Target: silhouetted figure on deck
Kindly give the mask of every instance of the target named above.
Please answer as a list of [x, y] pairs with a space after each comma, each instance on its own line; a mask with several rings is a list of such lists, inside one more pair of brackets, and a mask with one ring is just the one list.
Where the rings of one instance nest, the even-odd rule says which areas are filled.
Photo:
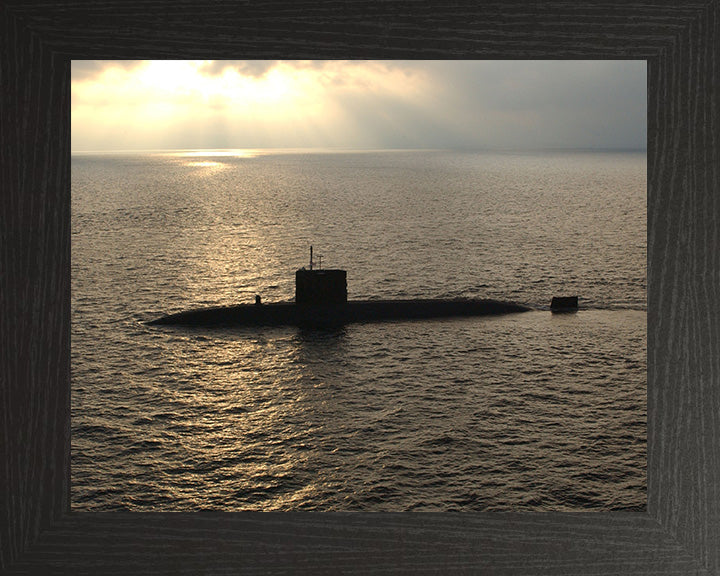
[[261, 297], [260, 295], [256, 295], [255, 298], [255, 304], [257, 305], [261, 305]]

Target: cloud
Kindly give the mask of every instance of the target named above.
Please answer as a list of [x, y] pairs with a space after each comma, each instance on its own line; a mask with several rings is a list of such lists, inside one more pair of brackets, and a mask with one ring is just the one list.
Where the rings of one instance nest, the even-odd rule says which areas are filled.
[[439, 116], [444, 116], [447, 129], [455, 125], [458, 145], [488, 147], [529, 147], [645, 148], [647, 119], [646, 66], [644, 61], [455, 61], [409, 63], [423, 68], [434, 80], [434, 84], [445, 88], [436, 92], [434, 100], [427, 105]]
[[217, 76], [221, 75], [228, 70], [232, 70], [243, 76], [262, 77], [279, 64], [282, 61], [274, 60], [215, 60], [203, 62], [198, 69], [201, 74], [209, 76]]
[[81, 81], [95, 80], [106, 71], [112, 69], [120, 69], [128, 71], [141, 67], [146, 64], [146, 61], [138, 60], [114, 60], [110, 61], [98, 60], [71, 60], [71, 78], [72, 82]]
[[[297, 60], [215, 60], [211, 61], [205, 61], [200, 64], [197, 71], [206, 76], [220, 76], [228, 71], [232, 71], [241, 76], [247, 76], [255, 78], [263, 77], [271, 71], [279, 67], [289, 67], [299, 70], [322, 70], [334, 66], [335, 61]], [[345, 65], [351, 65], [349, 62]]]
[[647, 133], [646, 64], [642, 61], [329, 61], [228, 60], [207, 62], [73, 61], [73, 87], [73, 144], [76, 149], [101, 146], [110, 149], [117, 147], [122, 133], [123, 147], [284, 147], [517, 149], [522, 148], [645, 148]]

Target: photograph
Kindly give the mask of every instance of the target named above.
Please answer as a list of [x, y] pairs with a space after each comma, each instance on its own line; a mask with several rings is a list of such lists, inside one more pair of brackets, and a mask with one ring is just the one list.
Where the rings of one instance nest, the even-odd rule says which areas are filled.
[[641, 60], [75, 60], [71, 61], [71, 404], [70, 502], [72, 511], [566, 512], [647, 510], [648, 292], [647, 62]]

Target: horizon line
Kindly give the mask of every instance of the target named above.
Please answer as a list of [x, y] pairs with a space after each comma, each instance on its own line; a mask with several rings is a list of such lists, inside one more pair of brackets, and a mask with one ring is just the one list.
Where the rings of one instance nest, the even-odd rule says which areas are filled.
[[291, 147], [268, 147], [188, 148], [168, 148], [134, 149], [71, 150], [71, 155], [80, 154], [129, 154], [211, 152], [221, 153], [230, 151], [240, 153], [284, 153], [288, 154], [297, 153], [349, 153], [372, 152], [445, 152], [492, 153], [547, 152], [647, 152], [647, 146], [643, 147], [580, 147], [548, 146], [546, 147], [509, 147], [495, 148], [481, 147], [475, 148], [471, 147], [391, 148], [377, 148], [311, 147], [307, 148]]

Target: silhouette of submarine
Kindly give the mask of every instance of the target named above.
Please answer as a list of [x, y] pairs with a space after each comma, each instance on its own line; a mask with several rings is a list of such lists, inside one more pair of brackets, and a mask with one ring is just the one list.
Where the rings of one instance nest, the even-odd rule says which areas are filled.
[[515, 303], [486, 299], [418, 299], [394, 300], [347, 300], [347, 275], [345, 270], [314, 268], [311, 246], [309, 270], [304, 267], [296, 271], [295, 301], [263, 304], [257, 295], [254, 303], [189, 310], [164, 316], [148, 322], [149, 325], [172, 325], [206, 327], [223, 326], [267, 326], [294, 325], [302, 327], [336, 326], [350, 323], [446, 317], [462, 317], [519, 313], [531, 309]]

